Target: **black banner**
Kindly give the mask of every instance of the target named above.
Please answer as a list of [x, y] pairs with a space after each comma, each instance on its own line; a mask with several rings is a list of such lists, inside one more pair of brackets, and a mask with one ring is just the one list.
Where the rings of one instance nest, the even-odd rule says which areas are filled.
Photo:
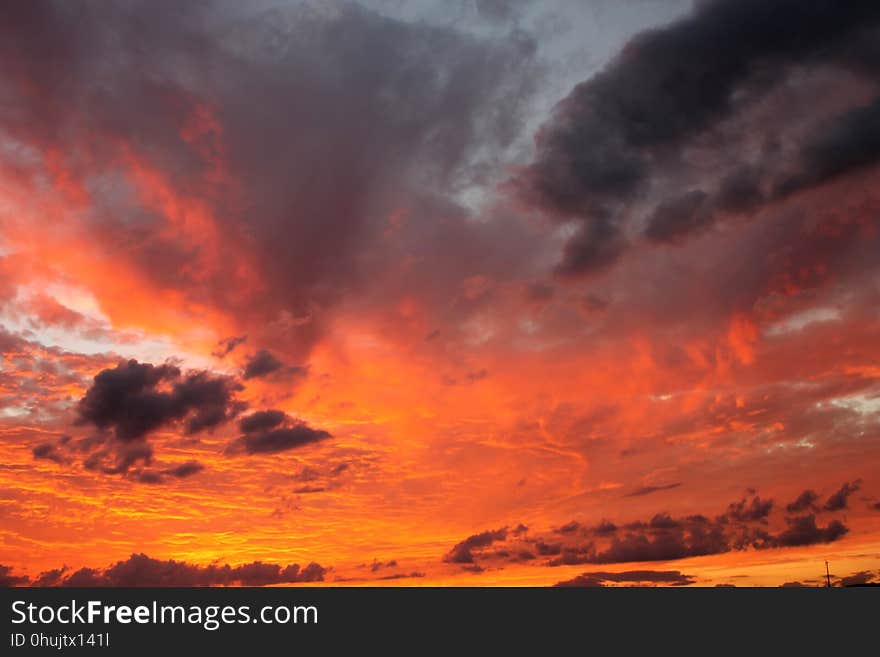
[[803, 648], [812, 651], [823, 645], [832, 650], [876, 641], [878, 589], [686, 589], [366, 588], [248, 588], [38, 589], [2, 589], [4, 629], [1, 654], [18, 655], [53, 652], [102, 655], [131, 654], [204, 654], [208, 651], [257, 651], [261, 654], [293, 654], [308, 649], [331, 655], [352, 648], [423, 653], [440, 647], [471, 655], [480, 646], [494, 650], [569, 646], [584, 654], [609, 648], [696, 652], [737, 645], [763, 654], [771, 642], [788, 652]]

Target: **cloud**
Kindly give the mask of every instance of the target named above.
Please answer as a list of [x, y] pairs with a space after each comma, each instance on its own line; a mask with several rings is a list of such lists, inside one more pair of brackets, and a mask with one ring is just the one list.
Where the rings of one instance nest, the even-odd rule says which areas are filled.
[[663, 485], [650, 485], [641, 487], [623, 496], [624, 497], [639, 497], [666, 490], [670, 490], [682, 486], [681, 482], [672, 483]]
[[190, 460], [162, 471], [166, 474], [176, 478], [187, 478], [204, 470], [204, 466], [200, 463], [198, 461]]
[[649, 220], [644, 233], [649, 240], [657, 242], [676, 242], [697, 232], [707, 225], [712, 221], [712, 212], [707, 203], [707, 194], [701, 190], [692, 190], [677, 198], [664, 201], [657, 206]]
[[[221, 1], [200, 2], [168, 16], [149, 3], [137, 0], [108, 13], [92, 3], [79, 3], [75, 12], [57, 5], [4, 7], [0, 24], [11, 55], [2, 62], [2, 92], [14, 109], [3, 118], [8, 137], [25, 149], [54, 154], [49, 172], [41, 157], [21, 164], [21, 179], [32, 181], [61, 170], [85, 209], [70, 215], [87, 257], [119, 270], [119, 280], [138, 280], [137, 300], [99, 279], [92, 288], [108, 315], [147, 318], [160, 325], [176, 318], [219, 317], [234, 334], [219, 343], [214, 355], [221, 359], [247, 339], [287, 361], [301, 358], [323, 334], [340, 302], [377, 289], [430, 233], [436, 257], [424, 259], [410, 278], [435, 281], [446, 294], [457, 284], [460, 259], [443, 255], [464, 242], [482, 252], [501, 231], [476, 226], [456, 199], [461, 190], [490, 182], [505, 152], [520, 135], [540, 68], [533, 40], [521, 29], [484, 40], [451, 28], [398, 20], [352, 3], [337, 3], [330, 11], [316, 3], [296, 3], [237, 12]], [[481, 7], [483, 17], [514, 16], [513, 5], [492, 1]], [[388, 240], [389, 216], [402, 212], [412, 217]], [[119, 243], [130, 245], [123, 258], [114, 257]], [[495, 243], [496, 253], [508, 252], [506, 244]], [[510, 221], [502, 229], [513, 236]]]
[[777, 536], [770, 539], [767, 544], [773, 547], [787, 547], [802, 546], [833, 542], [839, 539], [850, 530], [839, 520], [833, 520], [825, 527], [817, 527], [815, 514], [808, 515], [792, 518], [786, 518], [788, 527]]
[[205, 566], [174, 560], [159, 560], [141, 553], [133, 554], [126, 560], [118, 562], [104, 569], [82, 568], [72, 573], [60, 582], [62, 586], [155, 587], [179, 586], [183, 587], [206, 586], [263, 586], [277, 584], [323, 581], [327, 569], [313, 562], [302, 568], [297, 564], [282, 566], [257, 561], [236, 566], [212, 564]]
[[585, 572], [570, 580], [566, 580], [553, 585], [557, 587], [584, 587], [603, 586], [606, 582], [619, 583], [633, 583], [642, 585], [649, 584], [663, 584], [677, 586], [683, 586], [693, 584], [697, 580], [692, 576], [683, 574], [679, 571], [634, 570], [615, 573], [599, 571], [595, 572]]
[[221, 359], [233, 351], [247, 340], [248, 335], [243, 335], [239, 336], [232, 336], [219, 341], [217, 345], [217, 349], [210, 354], [216, 358]]
[[371, 572], [376, 572], [384, 568], [394, 568], [398, 565], [396, 560], [391, 560], [387, 562], [383, 562], [374, 560], [370, 566]]
[[804, 187], [814, 186], [848, 173], [880, 162], [880, 98], [864, 106], [857, 107], [829, 121], [814, 133], [809, 136], [801, 148], [801, 161], [800, 170], [792, 176], [777, 183], [779, 194], [789, 194]]
[[313, 429], [304, 423], [299, 421], [291, 426], [248, 435], [243, 437], [244, 447], [249, 454], [264, 453], [275, 453], [300, 447], [329, 438], [331, 434], [324, 430]]
[[774, 502], [772, 499], [762, 500], [759, 496], [754, 496], [749, 503], [746, 499], [730, 504], [726, 515], [729, 520], [739, 522], [750, 522], [764, 520], [770, 513], [773, 507]]
[[506, 527], [495, 530], [489, 530], [470, 536], [464, 540], [455, 545], [446, 556], [445, 560], [452, 563], [466, 564], [470, 564], [474, 563], [474, 558], [473, 551], [480, 548], [486, 547], [497, 541], [504, 541], [507, 537], [508, 532]]
[[[713, 518], [698, 514], [677, 517], [665, 512], [656, 513], [648, 521], [635, 521], [619, 525], [605, 519], [593, 528], [572, 520], [545, 533], [515, 534], [504, 529], [474, 535], [459, 543], [446, 556], [444, 560], [461, 563], [491, 563], [504, 560], [512, 562], [522, 561], [519, 555], [524, 552], [547, 558], [543, 563], [551, 567], [570, 565], [666, 561], [752, 549], [759, 550], [794, 547], [834, 542], [846, 535], [850, 529], [837, 519], [823, 527], [817, 526], [814, 514], [785, 518], [785, 527], [776, 532], [771, 531], [771, 515], [775, 507], [772, 499], [763, 499], [752, 489], [747, 497], [728, 505], [724, 513]], [[504, 542], [502, 549], [491, 551], [481, 549], [497, 542]]]
[[264, 410], [255, 412], [243, 417], [239, 421], [239, 427], [243, 433], [251, 433], [259, 431], [263, 431], [277, 427], [287, 420], [287, 415], [283, 411], [277, 410]]
[[102, 430], [111, 430], [118, 441], [127, 442], [143, 438], [149, 433], [174, 422], [184, 421], [184, 431], [191, 434], [214, 428], [236, 415], [240, 407], [235, 403], [234, 394], [241, 386], [228, 377], [216, 377], [205, 371], [195, 371], [184, 374], [175, 366], [167, 364], [157, 366], [132, 360], [119, 362], [116, 367], [100, 371], [77, 407], [78, 425], [91, 424]]
[[819, 496], [813, 490], [807, 489], [800, 494], [796, 500], [786, 506], [786, 510], [790, 513], [799, 513], [810, 509], [814, 509]]
[[284, 363], [278, 359], [268, 351], [263, 349], [250, 356], [246, 361], [242, 376], [245, 380], [264, 377], [283, 371], [289, 374], [304, 374], [306, 369], [299, 367], [286, 367]]
[[235, 397], [242, 387], [234, 378], [216, 375], [206, 370], [181, 371], [177, 366], [167, 363], [158, 366], [131, 359], [101, 370], [92, 380], [85, 394], [74, 407], [76, 426], [92, 425], [99, 430], [96, 434], [75, 440], [68, 436], [36, 445], [32, 451], [34, 458], [54, 461], [62, 466], [82, 457], [83, 467], [91, 471], [128, 476], [133, 480], [148, 484], [164, 483], [167, 476], [182, 480], [203, 470], [203, 465], [193, 460], [168, 466], [159, 463], [154, 469], [154, 448], [149, 439], [152, 433], [162, 429], [174, 428], [190, 435], [212, 430], [236, 417], [247, 406]]
[[30, 585], [38, 587], [55, 586], [59, 585], [65, 575], [70, 569], [66, 566], [48, 570], [40, 573], [37, 578]]
[[592, 555], [588, 562], [593, 563], [615, 563], [645, 561], [662, 561], [680, 559], [688, 556], [688, 549], [682, 533], [677, 532], [665, 532], [653, 537], [642, 534], [630, 533], [621, 538], [614, 537], [610, 546], [605, 550]]
[[[848, 4], [846, 8], [827, 0], [805, 6], [797, 0], [782, 0], [770, 6], [760, 0], [715, 0], [698, 4], [693, 13], [669, 25], [637, 34], [601, 72], [576, 86], [558, 105], [553, 115], [537, 134], [537, 156], [516, 180], [516, 186], [529, 203], [562, 222], [574, 222], [578, 230], [565, 247], [557, 272], [573, 276], [605, 268], [619, 258], [636, 227], [627, 231], [635, 206], [660, 196], [646, 223], [643, 235], [654, 242], [680, 242], [713, 224], [717, 211], [750, 211], [763, 200], [759, 169], [738, 159], [741, 133], [728, 136], [720, 125], [744, 118], [757, 102], [786, 84], [791, 70], [831, 64], [857, 71], [874, 65], [876, 54], [862, 43], [880, 23], [880, 10], [868, 1]], [[802, 186], [817, 184], [839, 173], [876, 161], [880, 152], [877, 103], [853, 110], [808, 138], [792, 135], [804, 141], [794, 157], [802, 160], [804, 170], [796, 180]], [[717, 130], [715, 139], [726, 139], [727, 162], [718, 166], [722, 173], [702, 173], [699, 160], [683, 153], [710, 130]], [[665, 188], [676, 190], [674, 196], [663, 198]]]
[[243, 434], [232, 446], [233, 451], [243, 449], [247, 454], [275, 453], [298, 448], [330, 438], [331, 434], [325, 430], [315, 429], [300, 420], [292, 418], [282, 411], [275, 410], [257, 411], [241, 419], [239, 425]]
[[425, 573], [418, 571], [414, 571], [407, 573], [397, 573], [381, 576], [376, 579], [381, 580], [392, 580], [412, 578], [420, 578], [425, 577]]
[[58, 447], [55, 443], [42, 443], [32, 448], [32, 454], [35, 459], [40, 459], [49, 460], [62, 465], [68, 461], [65, 456], [59, 452]]
[[873, 582], [877, 576], [876, 574], [870, 571], [860, 571], [844, 577], [840, 579], [840, 585], [845, 587], [850, 586], [858, 586], [867, 584]]
[[597, 536], [610, 535], [617, 531], [617, 526], [612, 522], [604, 519], [590, 531]]
[[851, 483], [846, 481], [834, 494], [830, 495], [822, 509], [825, 511], [836, 511], [846, 509], [849, 496], [856, 492], [860, 489], [861, 480], [857, 480]]
[[12, 574], [12, 567], [0, 564], [0, 587], [9, 587], [28, 584], [29, 582], [29, 578], [23, 575], [19, 576]]

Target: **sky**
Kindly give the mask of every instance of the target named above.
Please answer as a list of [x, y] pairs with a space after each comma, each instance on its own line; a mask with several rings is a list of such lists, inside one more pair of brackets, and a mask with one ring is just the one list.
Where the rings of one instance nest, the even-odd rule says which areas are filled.
[[815, 586], [824, 583], [826, 560], [836, 585], [880, 580], [880, 48], [880, 5], [870, 1], [662, 0], [455, 0], [113, 2], [37, 2], [0, 4], [0, 585], [362, 585]]

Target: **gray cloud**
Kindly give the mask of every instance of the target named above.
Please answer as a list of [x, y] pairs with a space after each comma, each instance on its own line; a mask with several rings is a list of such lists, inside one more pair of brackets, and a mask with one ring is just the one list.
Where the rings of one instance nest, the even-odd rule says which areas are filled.
[[861, 485], [861, 480], [857, 480], [851, 483], [846, 481], [837, 491], [830, 495], [822, 509], [825, 511], [836, 511], [846, 509], [849, 496], [858, 491]]
[[[661, 179], [679, 175], [672, 188], [681, 189], [696, 172], [688, 169], [681, 153], [699, 137], [732, 117], [741, 117], [750, 104], [781, 85], [795, 67], [814, 68], [830, 63], [858, 71], [878, 59], [865, 36], [880, 25], [880, 9], [869, 0], [845, 5], [826, 0], [805, 5], [797, 0], [782, 0], [769, 4], [760, 0], [714, 0], [698, 4], [692, 15], [666, 26], [638, 34], [603, 71], [573, 88], [537, 136], [537, 157], [516, 182], [526, 200], [562, 222], [577, 221], [578, 229], [565, 248], [558, 272], [572, 276], [600, 269], [614, 262], [626, 248], [625, 223], [633, 205], [659, 192]], [[676, 243], [712, 224], [719, 209], [738, 212], [752, 209], [764, 199], [759, 169], [736, 161], [709, 190], [697, 189], [656, 202], [644, 233], [649, 240]], [[798, 186], [817, 184], [843, 172], [874, 162], [880, 152], [875, 105], [850, 111], [803, 142], [796, 156], [804, 163]]]
[[310, 427], [304, 422], [277, 410], [267, 410], [253, 413], [241, 419], [239, 425], [244, 434], [229, 447], [233, 453], [242, 450], [248, 454], [275, 453], [294, 449], [331, 438], [330, 432]]
[[602, 586], [607, 582], [619, 583], [648, 584], [663, 584], [677, 586], [682, 586], [695, 583], [695, 577], [676, 571], [635, 570], [616, 573], [599, 571], [595, 572], [585, 572], [570, 580], [565, 580], [554, 585], [558, 587], [585, 587]]

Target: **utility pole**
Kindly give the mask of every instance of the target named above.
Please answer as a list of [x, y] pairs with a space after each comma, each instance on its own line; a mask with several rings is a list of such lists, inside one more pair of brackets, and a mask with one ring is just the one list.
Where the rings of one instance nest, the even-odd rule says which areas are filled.
[[826, 585], [827, 589], [832, 587], [830, 576], [829, 564], [827, 560], [825, 561], [826, 569]]

